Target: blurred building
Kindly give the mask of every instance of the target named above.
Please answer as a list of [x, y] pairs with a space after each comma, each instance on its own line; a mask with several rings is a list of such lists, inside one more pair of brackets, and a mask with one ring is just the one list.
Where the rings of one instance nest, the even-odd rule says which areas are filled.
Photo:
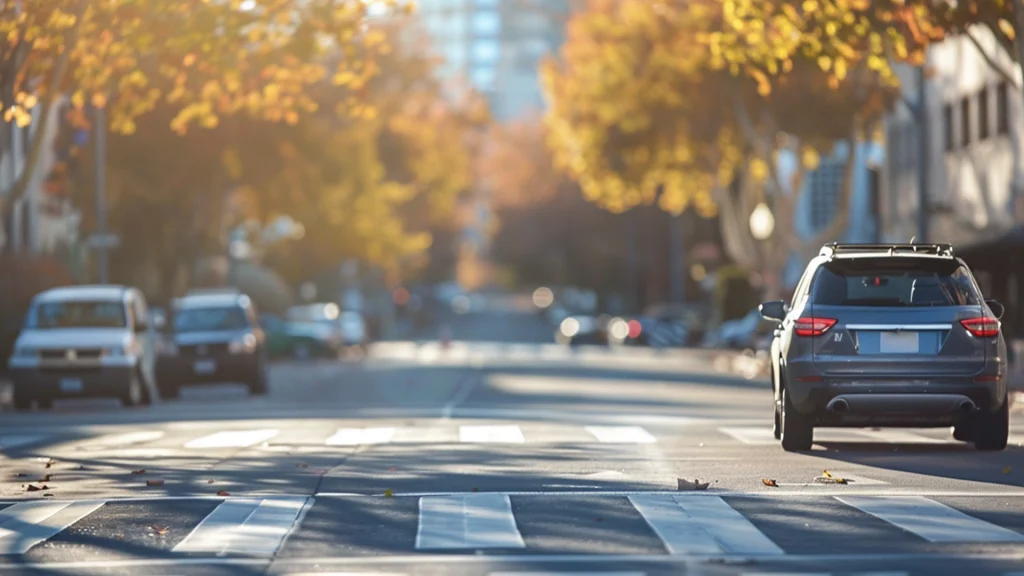
[[[952, 243], [973, 270], [985, 295], [1000, 300], [1007, 308], [1002, 330], [1012, 339], [1024, 335], [1024, 314], [1021, 310], [1021, 271], [1024, 267], [1024, 170], [1022, 152], [1024, 145], [1024, 118], [1021, 93], [1022, 78], [1018, 65], [986, 27], [978, 26], [970, 30], [983, 51], [967, 36], [952, 37], [930, 49], [927, 56], [926, 106], [925, 118], [929, 126], [926, 217], [928, 224], [927, 241]], [[918, 217], [921, 210], [918, 191], [919, 155], [919, 128], [911, 111], [902, 105], [887, 118], [887, 139], [888, 153], [883, 176], [882, 219], [883, 238], [889, 241], [906, 241], [918, 234]], [[904, 65], [898, 69], [907, 101], [917, 103], [919, 95], [918, 71]]]
[[564, 24], [570, 12], [571, 0], [419, 0], [418, 13], [439, 54], [445, 59], [440, 74], [451, 79], [463, 78], [488, 98], [492, 114], [499, 120], [511, 119], [543, 106], [542, 92], [539, 81], [538, 66], [544, 57], [555, 52], [564, 41]]
[[[1020, 90], [989, 65], [983, 55], [968, 38], [959, 35], [934, 46], [928, 53], [927, 108], [925, 115], [930, 131], [928, 150], [928, 240], [954, 243], [963, 248], [997, 240], [1024, 219], [1024, 199], [1019, 192], [1022, 178], [1021, 145], [1023, 135]], [[888, 150], [883, 179], [882, 222], [884, 239], [906, 241], [917, 234], [919, 146], [918, 126], [910, 110], [902, 104], [888, 117], [886, 130]], [[976, 27], [971, 31], [995, 62], [1020, 85], [1019, 68], [986, 27]], [[919, 83], [917, 70], [901, 64], [898, 69], [907, 102], [918, 102]]]

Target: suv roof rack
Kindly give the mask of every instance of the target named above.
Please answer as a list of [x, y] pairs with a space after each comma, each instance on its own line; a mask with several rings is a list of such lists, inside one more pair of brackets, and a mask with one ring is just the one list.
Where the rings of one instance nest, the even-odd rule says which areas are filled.
[[925, 244], [903, 243], [875, 244], [848, 244], [833, 242], [824, 245], [818, 255], [832, 257], [838, 254], [852, 254], [860, 252], [888, 252], [890, 256], [899, 253], [905, 255], [917, 254], [953, 258], [954, 254], [952, 245], [948, 243], [933, 243]]

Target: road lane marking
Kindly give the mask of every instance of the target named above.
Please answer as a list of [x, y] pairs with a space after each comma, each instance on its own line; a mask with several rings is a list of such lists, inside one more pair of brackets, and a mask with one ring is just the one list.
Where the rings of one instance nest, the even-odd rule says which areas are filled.
[[762, 427], [719, 427], [718, 431], [730, 436], [735, 439], [744, 444], [751, 445], [773, 445], [778, 443], [779, 441], [775, 439], [771, 429]]
[[682, 498], [670, 494], [631, 496], [629, 500], [661, 540], [671, 555], [710, 555], [737, 554], [759, 556], [784, 554], [783, 550], [768, 538], [748, 520], [719, 497], [695, 498]]
[[192, 449], [215, 448], [248, 447], [268, 440], [278, 435], [279, 431], [275, 429], [261, 429], [253, 430], [223, 431], [197, 438], [185, 443], [183, 447]]
[[460, 426], [459, 433], [460, 442], [467, 443], [524, 443], [525, 439], [518, 425], [500, 425], [470, 426], [466, 426]]
[[[831, 572], [773, 572], [744, 572], [739, 576], [834, 576]], [[866, 572], [843, 572], [848, 576], [907, 576], [910, 574], [905, 571], [870, 571]]]
[[643, 444], [656, 443], [656, 439], [643, 428], [638, 426], [587, 426], [584, 428], [602, 443], [614, 443]]
[[586, 572], [492, 572], [486, 576], [647, 576], [647, 572], [595, 572], [590, 571]]
[[0, 436], [0, 451], [29, 445], [38, 443], [50, 437], [49, 435], [42, 435], [26, 434], [24, 435], [4, 435]]
[[86, 440], [78, 444], [80, 448], [91, 451], [109, 448], [115, 448], [159, 440], [165, 436], [165, 431], [143, 431], [104, 435], [96, 438]]
[[188, 536], [176, 545], [171, 551], [180, 553], [193, 552], [222, 554], [233, 553], [272, 556], [293, 528], [300, 512], [308, 501], [306, 497], [286, 497], [282, 498], [242, 498], [225, 500], [199, 523]]
[[342, 428], [337, 430], [337, 432], [326, 440], [326, 445], [333, 446], [347, 446], [371, 444], [385, 444], [390, 442], [395, 432], [395, 428], [391, 427], [373, 427], [369, 428]]
[[965, 514], [955, 509], [930, 499], [919, 496], [894, 496], [876, 497], [849, 496], [835, 498], [840, 502], [869, 514], [931, 542], [949, 543], [956, 542], [1008, 542], [1019, 543], [1024, 542], [1024, 535]]
[[415, 544], [415, 549], [474, 549], [497, 548], [525, 548], [525, 544], [516, 524], [511, 508], [510, 498], [506, 495], [494, 494], [479, 495], [426, 497], [419, 499], [419, 514], [417, 534]]
[[35, 545], [52, 537], [104, 505], [104, 500], [67, 502], [43, 501], [21, 502], [0, 511], [0, 555], [24, 554]]

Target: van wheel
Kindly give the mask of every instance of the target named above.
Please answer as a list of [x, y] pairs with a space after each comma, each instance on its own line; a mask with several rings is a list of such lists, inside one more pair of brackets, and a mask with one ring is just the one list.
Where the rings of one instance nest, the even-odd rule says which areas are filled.
[[810, 451], [813, 441], [813, 425], [809, 417], [800, 413], [792, 406], [787, 390], [783, 387], [782, 392], [781, 429], [781, 443], [784, 450], [789, 451]]
[[983, 451], [999, 451], [1004, 450], [1008, 443], [1009, 427], [1009, 404], [1008, 399], [1004, 398], [1001, 408], [995, 414], [980, 414], [972, 429], [976, 449]]

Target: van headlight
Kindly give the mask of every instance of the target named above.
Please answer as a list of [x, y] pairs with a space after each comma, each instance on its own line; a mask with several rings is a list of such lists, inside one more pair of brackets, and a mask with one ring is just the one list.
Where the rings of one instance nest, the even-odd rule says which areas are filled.
[[245, 354], [255, 352], [257, 342], [255, 336], [252, 334], [247, 334], [241, 338], [234, 340], [229, 343], [229, 352], [233, 354]]

